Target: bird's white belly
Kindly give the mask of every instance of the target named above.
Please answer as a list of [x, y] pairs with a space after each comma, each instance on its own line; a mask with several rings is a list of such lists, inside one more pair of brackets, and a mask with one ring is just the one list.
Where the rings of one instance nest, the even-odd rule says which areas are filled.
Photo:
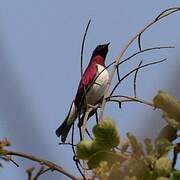
[[109, 74], [107, 70], [103, 66], [98, 64], [97, 67], [97, 72], [96, 79], [93, 85], [92, 85], [87, 93], [86, 98], [87, 103], [93, 105], [95, 105], [104, 95], [106, 88], [108, 84], [109, 78]]

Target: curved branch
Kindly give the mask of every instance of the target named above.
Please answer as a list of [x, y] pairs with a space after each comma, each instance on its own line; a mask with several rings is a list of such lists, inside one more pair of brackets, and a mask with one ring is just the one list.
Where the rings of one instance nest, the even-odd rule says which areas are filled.
[[137, 89], [136, 85], [138, 70], [139, 72], [139, 67], [140, 67], [143, 61], [141, 60], [138, 66], [138, 68], [135, 72], [133, 83], [134, 95], [134, 97], [137, 97]]
[[165, 49], [176, 48], [173, 46], [156, 46], [158, 47], [154, 47], [141, 50], [137, 52], [136, 52], [130, 56], [120, 62], [118, 65], [120, 65], [126, 62], [137, 55], [145, 52], [154, 50]]
[[91, 24], [91, 18], [88, 22], [88, 24], [87, 24], [83, 38], [81, 49], [81, 78], [83, 74], [83, 58], [84, 46], [87, 33], [87, 32], [89, 28], [90, 22]]
[[122, 77], [120, 81], [118, 81], [112, 90], [110, 94], [110, 96], [112, 96], [116, 89], [123, 80], [136, 71], [145, 67], [156, 64], [166, 61], [167, 59], [166, 58], [158, 61], [156, 61], [142, 65], [136, 68], [135, 68], [128, 73]]
[[157, 18], [154, 20], [153, 20], [149, 23], [143, 28], [134, 35], [127, 43], [121, 51], [118, 57], [116, 58], [114, 66], [113, 66], [109, 81], [108, 85], [107, 86], [105, 94], [103, 99], [102, 106], [100, 113], [99, 120], [101, 122], [103, 118], [103, 115], [105, 107], [106, 102], [106, 98], [108, 95], [109, 90], [112, 80], [114, 74], [116, 70], [117, 66], [120, 62], [124, 54], [129, 47], [138, 37], [140, 35], [153, 25], [161, 19], [162, 19], [167, 16], [175, 12], [180, 10], [180, 7], [176, 7], [174, 11], [168, 12], [167, 12], [168, 10], [162, 13], [160, 13], [160, 18], [159, 15], [157, 17], [159, 18]]
[[[113, 96], [110, 96], [106, 98], [108, 102], [109, 101], [119, 102], [117, 103], [121, 102], [119, 103], [124, 102], [137, 102], [145, 104], [154, 108], [154, 104], [150, 102], [140, 99], [136, 97], [127, 96], [123, 95], [117, 95]], [[124, 99], [119, 99], [117, 98], [126, 98]]]
[[[180, 7], [172, 7], [174, 8], [169, 8], [160, 13], [155, 19], [154, 22], [156, 22], [161, 19], [171, 14], [180, 10]], [[139, 50], [142, 50], [141, 41], [142, 34], [143, 32], [139, 34], [138, 39], [138, 44]]]
[[80, 178], [76, 177], [65, 170], [60, 166], [54, 163], [44, 159], [42, 159], [38, 157], [24, 153], [13, 151], [7, 151], [7, 149], [4, 155], [16, 156], [31, 160], [39, 163], [43, 165], [45, 165], [53, 170], [61, 173], [70, 178], [74, 180], [80, 180], [78, 179]]

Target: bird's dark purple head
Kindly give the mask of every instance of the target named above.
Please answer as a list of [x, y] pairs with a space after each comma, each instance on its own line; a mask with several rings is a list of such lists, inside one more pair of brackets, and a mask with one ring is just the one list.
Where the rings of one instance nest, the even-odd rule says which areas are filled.
[[102, 44], [97, 46], [93, 52], [92, 57], [94, 57], [98, 55], [104, 57], [102, 58], [106, 58], [106, 56], [108, 52], [108, 47], [110, 43], [106, 43], [108, 44]]

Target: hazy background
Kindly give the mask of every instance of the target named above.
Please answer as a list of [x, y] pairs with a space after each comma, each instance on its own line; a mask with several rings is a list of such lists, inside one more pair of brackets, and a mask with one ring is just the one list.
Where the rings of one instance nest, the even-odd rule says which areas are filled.
[[[97, 44], [109, 42], [111, 43], [109, 52], [107, 58], [107, 64], [111, 62], [118, 54], [120, 50], [130, 37], [159, 13], [167, 8], [180, 5], [179, 0], [154, 0], [148, 1], [140, 0], [136, 1], [128, 0], [124, 1], [114, 0], [109, 1], [95, 0], [88, 1], [80, 0], [73, 1], [53, 0], [0, 0], [0, 138], [7, 137], [13, 142], [11, 149], [29, 153], [51, 160], [61, 165], [67, 170], [73, 173], [78, 174], [72, 161], [71, 151], [71, 147], [60, 147], [58, 144], [59, 140], [55, 135], [55, 130], [59, 124], [63, 121], [73, 98], [76, 92], [80, 76], [80, 50], [82, 38], [86, 24], [91, 17], [92, 21], [88, 34], [84, 57], [84, 67], [88, 62], [91, 54]], [[165, 90], [180, 99], [180, 58], [180, 33], [180, 13], [176, 13], [170, 17], [165, 19], [148, 30], [142, 37], [142, 43], [144, 48], [163, 45], [175, 45], [176, 49], [154, 51], [143, 56], [138, 56], [128, 63], [121, 67], [121, 74], [126, 73], [130, 69], [137, 65], [141, 59], [148, 62], [165, 58], [169, 58], [167, 62], [153, 66], [141, 71], [138, 76], [138, 93], [140, 97], [150, 101], [157, 91], [161, 89]], [[158, 111], [153, 112], [152, 108], [139, 104], [124, 104], [120, 110], [117, 108], [117, 104], [106, 106], [106, 115], [112, 116], [116, 121], [118, 125], [122, 136], [129, 131], [133, 132], [136, 136], [142, 139], [148, 136], [155, 137], [160, 128], [165, 124]], [[7, 180], [21, 180], [28, 179], [24, 169], [36, 165], [30, 161], [25, 161], [19, 158], [14, 158], [20, 166], [19, 169], [10, 163], [3, 163], [4, 168], [0, 170], [0, 178]], [[132, 95], [132, 80], [131, 78], [121, 84], [118, 94]], [[59, 174], [50, 172], [39, 179], [48, 180], [67, 179]], [[136, 51], [137, 43], [129, 48], [127, 56]]]

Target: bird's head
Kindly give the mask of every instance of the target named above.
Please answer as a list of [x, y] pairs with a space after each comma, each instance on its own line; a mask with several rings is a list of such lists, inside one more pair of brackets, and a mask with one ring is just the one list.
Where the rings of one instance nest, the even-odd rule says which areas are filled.
[[103, 57], [105, 60], [108, 51], [108, 47], [110, 43], [106, 43], [108, 44], [102, 44], [97, 46], [93, 52], [92, 57], [99, 56]]

